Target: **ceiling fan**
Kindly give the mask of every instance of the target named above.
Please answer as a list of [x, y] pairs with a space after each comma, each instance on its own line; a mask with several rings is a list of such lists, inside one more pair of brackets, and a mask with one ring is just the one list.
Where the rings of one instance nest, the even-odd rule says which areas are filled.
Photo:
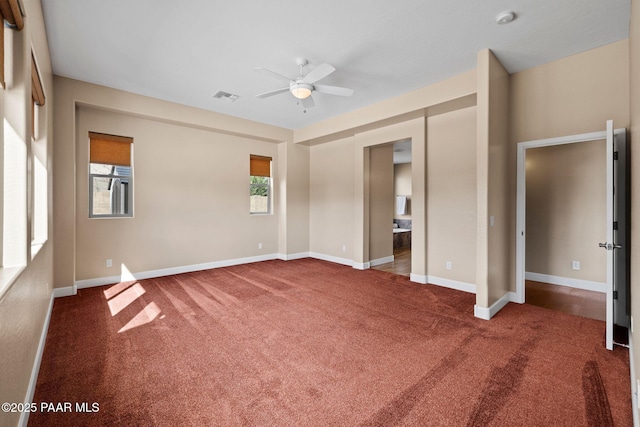
[[352, 96], [353, 90], [348, 88], [333, 86], [315, 84], [335, 71], [334, 67], [326, 63], [321, 64], [305, 75], [304, 74], [304, 67], [309, 64], [306, 58], [297, 58], [296, 62], [300, 70], [300, 77], [293, 78], [262, 67], [255, 68], [255, 71], [265, 75], [273, 77], [279, 80], [283, 80], [289, 83], [288, 87], [278, 89], [256, 95], [257, 98], [265, 98], [289, 91], [295, 97], [300, 100], [303, 106], [307, 108], [313, 107], [315, 104], [312, 97], [312, 92], [324, 93], [332, 95], [345, 96]]

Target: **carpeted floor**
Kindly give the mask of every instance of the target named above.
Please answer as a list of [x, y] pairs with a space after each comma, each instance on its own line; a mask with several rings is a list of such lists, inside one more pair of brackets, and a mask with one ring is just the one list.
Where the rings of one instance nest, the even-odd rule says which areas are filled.
[[[380, 426], [394, 425], [417, 426], [557, 425], [627, 426], [632, 424], [628, 351], [620, 347], [611, 352], [604, 350], [604, 323], [527, 305], [509, 304], [489, 322], [472, 317], [475, 295], [411, 282], [405, 277], [373, 270], [363, 271], [312, 259], [271, 261], [81, 290], [77, 296], [56, 299], [34, 399], [35, 404], [71, 402], [72, 412], [37, 412], [30, 415], [29, 425], [143, 425]], [[77, 412], [76, 402], [98, 412]]]

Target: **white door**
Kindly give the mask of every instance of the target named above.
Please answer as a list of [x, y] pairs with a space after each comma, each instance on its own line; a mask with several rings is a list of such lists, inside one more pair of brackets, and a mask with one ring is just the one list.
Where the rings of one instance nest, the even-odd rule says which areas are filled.
[[598, 244], [607, 251], [606, 260], [606, 281], [607, 285], [606, 298], [606, 347], [609, 351], [613, 349], [613, 311], [614, 271], [614, 251], [615, 247], [614, 242], [614, 129], [612, 120], [608, 120], [606, 126], [606, 226], [606, 242]]
[[613, 121], [609, 119], [605, 131], [539, 140], [518, 143], [517, 154], [517, 194], [516, 237], [516, 300], [521, 303], [525, 303], [525, 259], [526, 237], [525, 231], [526, 217], [526, 167], [526, 150], [530, 148], [549, 146], [600, 140], [606, 140], [606, 218], [606, 241], [599, 245], [607, 251], [606, 262], [606, 349], [613, 350], [614, 309], [614, 291], [615, 287], [614, 276], [614, 249], [619, 248], [615, 241], [614, 230], [614, 134], [620, 134], [624, 137], [624, 128], [614, 132]]

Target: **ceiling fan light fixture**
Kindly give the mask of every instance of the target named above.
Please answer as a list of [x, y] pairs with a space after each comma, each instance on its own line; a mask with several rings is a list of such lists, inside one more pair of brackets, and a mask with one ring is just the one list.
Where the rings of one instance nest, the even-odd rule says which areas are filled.
[[313, 87], [309, 84], [302, 82], [293, 82], [290, 86], [290, 91], [293, 95], [295, 97], [299, 99], [306, 99], [311, 95]]

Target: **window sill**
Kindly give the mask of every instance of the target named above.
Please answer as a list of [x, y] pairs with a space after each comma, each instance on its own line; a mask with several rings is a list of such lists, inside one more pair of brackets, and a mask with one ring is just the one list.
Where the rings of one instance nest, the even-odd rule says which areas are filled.
[[31, 259], [33, 260], [44, 245], [47, 241], [48, 240], [39, 241], [35, 241], [34, 239], [31, 244]]
[[15, 267], [0, 267], [0, 301], [2, 300], [7, 292], [11, 287], [11, 286], [24, 270], [27, 267], [23, 266], [19, 266]]

